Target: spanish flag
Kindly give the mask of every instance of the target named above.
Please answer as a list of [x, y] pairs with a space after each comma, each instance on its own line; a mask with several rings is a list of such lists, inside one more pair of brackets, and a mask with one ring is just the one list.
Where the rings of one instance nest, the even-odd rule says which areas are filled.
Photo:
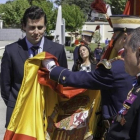
[[100, 101], [101, 97], [100, 95], [100, 91], [96, 90], [77, 89], [72, 87], [64, 87], [56, 82], [49, 79], [49, 73], [46, 69], [42, 67], [41, 60], [48, 58], [53, 58], [58, 66], [56, 58], [50, 54], [46, 52], [42, 52], [34, 57], [26, 60], [24, 67], [24, 76], [21, 88], [19, 92], [16, 104], [9, 124], [7, 129], [5, 133], [4, 140], [74, 140], [76, 136], [77, 140], [84, 140], [88, 138], [93, 136], [96, 130], [97, 122], [99, 117], [96, 114], [100, 107]]

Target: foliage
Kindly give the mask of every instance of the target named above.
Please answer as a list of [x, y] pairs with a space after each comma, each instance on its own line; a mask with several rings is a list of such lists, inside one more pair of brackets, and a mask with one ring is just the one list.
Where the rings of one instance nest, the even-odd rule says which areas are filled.
[[102, 38], [100, 33], [98, 32], [100, 31], [96, 31], [93, 36], [93, 39], [95, 43], [99, 43], [101, 39]]
[[84, 24], [85, 20], [83, 12], [81, 11], [79, 7], [73, 4], [72, 5], [64, 4], [66, 5], [62, 5], [62, 15], [65, 20], [66, 28], [66, 30], [70, 32], [74, 32], [79, 29], [81, 29], [83, 24]]
[[91, 9], [90, 10], [90, 6], [93, 1], [94, 0], [55, 0], [55, 3], [58, 5], [63, 5], [67, 4], [71, 5], [74, 4], [78, 6], [79, 8], [80, 6], [80, 11], [81, 9], [84, 14], [86, 18], [88, 14]]
[[111, 5], [112, 14], [116, 15], [123, 14], [123, 13], [125, 6], [127, 0], [105, 0], [105, 2]]
[[[30, 5], [35, 5], [41, 7], [43, 9], [47, 16], [47, 25], [46, 32], [49, 33], [49, 29], [50, 30], [54, 29], [56, 20], [56, 11], [53, 7], [53, 3], [48, 0], [47, 1], [45, 0], [12, 0], [14, 1], [9, 1], [5, 4], [1, 4], [0, 7], [0, 16], [1, 18], [4, 22], [4, 27], [8, 27], [6, 28], [13, 27], [11, 28], [16, 27], [16, 28], [20, 27], [21, 18], [22, 18], [25, 11], [29, 6], [30, 8]], [[2, 14], [3, 13], [5, 14]]]
[[7, 27], [19, 27], [20, 25], [21, 19], [24, 13], [25, 9], [29, 7], [30, 6], [27, 0], [21, 0], [23, 1], [19, 0], [16, 0], [12, 2], [7, 2], [7, 3], [2, 5], [3, 13], [5, 14], [2, 14], [1, 18], [4, 22], [4, 26]]
[[[58, 5], [68, 4], [70, 5], [74, 4], [80, 7], [80, 8], [83, 12], [85, 17], [86, 17], [87, 20], [88, 18], [88, 14], [89, 14], [91, 10], [90, 6], [91, 4], [94, 0], [55, 0], [55, 3]], [[104, 0], [105, 2], [111, 5], [112, 14], [118, 15], [116, 14], [122, 14], [124, 10], [125, 6], [127, 0]]]
[[32, 5], [33, 5], [34, 2], [38, 2], [47, 1], [45, 0], [28, 0], [29, 4]]

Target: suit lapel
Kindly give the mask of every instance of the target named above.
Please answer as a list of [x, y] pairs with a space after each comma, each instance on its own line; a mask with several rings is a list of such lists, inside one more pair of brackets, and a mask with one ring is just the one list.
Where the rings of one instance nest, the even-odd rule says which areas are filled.
[[23, 61], [24, 63], [29, 57], [28, 48], [26, 43], [25, 38], [21, 40], [17, 43], [19, 44], [18, 49], [19, 54]]

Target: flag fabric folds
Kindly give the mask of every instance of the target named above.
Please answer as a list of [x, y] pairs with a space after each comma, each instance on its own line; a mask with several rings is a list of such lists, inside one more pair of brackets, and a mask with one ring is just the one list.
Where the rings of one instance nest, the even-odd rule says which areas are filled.
[[24, 76], [21, 88], [19, 92], [16, 104], [9, 124], [5, 133], [4, 140], [73, 140], [76, 136], [80, 140], [86, 139], [91, 136], [95, 133], [97, 124], [99, 116], [95, 113], [99, 111], [101, 98], [99, 90], [93, 91], [95, 90], [78, 89], [71, 87], [64, 87], [56, 82], [49, 79], [49, 73], [46, 69], [42, 68], [41, 61], [46, 58], [53, 58], [58, 65], [56, 58], [50, 54], [46, 52], [42, 52], [34, 57], [26, 60], [24, 67]]

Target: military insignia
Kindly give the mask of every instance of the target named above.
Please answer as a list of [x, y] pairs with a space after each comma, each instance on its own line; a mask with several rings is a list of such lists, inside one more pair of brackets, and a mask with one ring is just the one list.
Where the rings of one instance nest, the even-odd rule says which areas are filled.
[[136, 91], [137, 94], [140, 90], [140, 89], [139, 87]]
[[119, 122], [120, 122], [122, 118], [121, 115], [117, 115], [116, 121]]
[[65, 80], [66, 80], [66, 77], [64, 75], [62, 79]]
[[127, 29], [127, 28], [125, 26], [124, 31], [125, 33]]
[[105, 65], [103, 66], [107, 69], [111, 69], [112, 65], [111, 67], [111, 62], [106, 59], [102, 59], [97, 65], [97, 66], [101, 65]]
[[126, 121], [123, 115], [120, 122], [120, 124], [123, 126], [126, 122]]
[[128, 111], [129, 110], [124, 110], [122, 114], [122, 115], [126, 115]]

